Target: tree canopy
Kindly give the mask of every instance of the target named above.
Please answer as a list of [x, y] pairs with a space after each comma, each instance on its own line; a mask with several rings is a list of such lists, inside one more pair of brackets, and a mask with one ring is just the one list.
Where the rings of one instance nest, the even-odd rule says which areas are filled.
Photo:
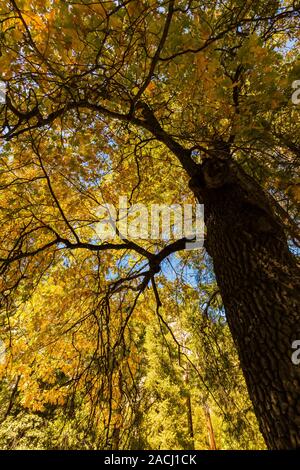
[[[109, 203], [118, 207], [119, 196], [126, 196], [129, 208], [136, 204], [195, 204], [195, 198], [210, 207], [197, 185], [199, 165], [229, 156], [242, 169], [241, 184], [248, 188], [247, 212], [253, 214], [253, 188], [258, 188], [255, 203], [261, 208], [264, 193], [270, 209], [280, 221], [293, 257], [299, 255], [300, 143], [300, 106], [293, 101], [293, 83], [300, 79], [299, 43], [300, 3], [289, 0], [126, 0], [120, 1], [4, 0], [0, 7], [0, 78], [5, 87], [5, 98], [0, 104], [1, 139], [0, 144], [0, 305], [1, 337], [6, 349], [0, 364], [0, 441], [2, 448], [139, 449], [176, 448], [249, 449], [266, 447], [247, 390], [239, 359], [240, 347], [236, 347], [220, 282], [215, 258], [207, 249], [184, 251], [186, 239], [154, 240], [117, 233], [113, 240], [102, 239], [98, 232], [99, 210]], [[255, 218], [265, 230], [265, 216], [255, 212]]]

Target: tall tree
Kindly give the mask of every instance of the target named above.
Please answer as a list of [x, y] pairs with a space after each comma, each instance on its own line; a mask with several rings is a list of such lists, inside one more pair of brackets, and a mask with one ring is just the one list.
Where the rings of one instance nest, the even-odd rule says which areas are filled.
[[[117, 203], [119, 193], [128, 195], [129, 203], [140, 203], [186, 201], [193, 194], [205, 207], [206, 238], [205, 247], [211, 258], [231, 333], [236, 345], [249, 392], [262, 433], [269, 448], [279, 449], [300, 447], [299, 416], [300, 369], [291, 360], [293, 341], [300, 338], [299, 285], [297, 206], [299, 198], [299, 109], [291, 100], [293, 82], [300, 70], [296, 55], [299, 44], [299, 5], [293, 1], [198, 1], [176, 0], [72, 1], [8, 0], [1, 3], [1, 74], [6, 86], [6, 100], [1, 106], [2, 141], [1, 206], [2, 237], [1, 242], [2, 304], [8, 318], [20, 303], [29, 299], [37, 286], [56, 266], [59, 271], [74, 255], [91, 264], [90, 278], [98, 271], [100, 284], [92, 289], [102, 299], [90, 308], [101, 312], [99, 330], [104, 332], [104, 354], [109, 364], [114, 364], [123, 346], [124, 333], [144, 291], [151, 283], [158, 308], [162, 302], [155, 279], [165, 259], [185, 247], [185, 238], [171, 243], [135, 240], [130, 235], [111, 242], [100, 240], [95, 231], [98, 207], [106, 203]], [[112, 312], [119, 312], [117, 327], [111, 324]], [[112, 374], [107, 391], [117, 379]], [[113, 357], [106, 356], [112, 346]]]

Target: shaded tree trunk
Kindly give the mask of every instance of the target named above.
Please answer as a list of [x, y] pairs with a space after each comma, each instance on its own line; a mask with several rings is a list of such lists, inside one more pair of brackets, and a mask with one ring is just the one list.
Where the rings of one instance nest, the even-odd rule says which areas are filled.
[[193, 421], [192, 412], [192, 408], [191, 397], [189, 393], [186, 399], [187, 412], [188, 428], [188, 432], [190, 439], [190, 449], [193, 450], [195, 449], [194, 438]]
[[205, 246], [213, 261], [216, 278], [224, 304], [228, 323], [239, 354], [241, 365], [260, 428], [269, 449], [290, 449], [300, 447], [300, 365], [294, 365], [291, 359], [293, 341], [300, 339], [300, 295], [299, 266], [289, 249], [283, 225], [275, 215], [271, 203], [258, 184], [243, 172], [241, 168], [231, 161], [220, 158], [205, 160], [189, 184], [200, 201], [204, 203], [207, 232]]
[[193, 420], [192, 405], [191, 396], [188, 388], [189, 384], [189, 363], [185, 372], [185, 383], [187, 386], [187, 395], [186, 399], [187, 415], [188, 430], [188, 434], [190, 438], [190, 449], [193, 450], [195, 449], [194, 434]]

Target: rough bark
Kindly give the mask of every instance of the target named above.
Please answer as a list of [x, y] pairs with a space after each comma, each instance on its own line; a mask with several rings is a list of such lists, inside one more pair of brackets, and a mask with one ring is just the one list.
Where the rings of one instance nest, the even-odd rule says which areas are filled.
[[244, 173], [238, 165], [222, 158], [207, 160], [200, 166], [198, 172], [192, 179], [190, 185], [198, 199], [204, 203], [207, 232], [205, 246], [213, 261], [216, 278], [223, 300], [230, 329], [238, 351], [241, 365], [260, 428], [269, 449], [291, 449], [300, 447], [300, 365], [294, 365], [291, 359], [293, 340], [300, 340], [300, 297], [299, 266], [289, 249], [283, 225], [275, 215], [268, 198], [257, 183]]

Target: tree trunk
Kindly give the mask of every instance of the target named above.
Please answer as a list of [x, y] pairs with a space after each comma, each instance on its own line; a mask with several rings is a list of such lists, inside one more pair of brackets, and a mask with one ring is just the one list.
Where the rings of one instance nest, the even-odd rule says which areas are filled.
[[207, 160], [199, 167], [198, 174], [192, 178], [190, 185], [200, 202], [204, 203], [207, 232], [205, 246], [213, 261], [216, 278], [224, 304], [228, 323], [239, 354], [241, 365], [260, 428], [269, 449], [291, 449], [300, 447], [300, 365], [294, 365], [291, 359], [293, 353], [292, 342], [300, 339], [300, 293], [299, 270], [296, 259], [289, 250], [283, 224], [275, 215], [271, 203], [258, 184], [243, 172], [241, 168], [231, 161], [220, 158]]
[[194, 450], [195, 449], [194, 436], [193, 424], [192, 409], [191, 397], [189, 393], [186, 399], [187, 412], [188, 428], [188, 433], [190, 440], [190, 450]]
[[190, 440], [190, 450], [194, 450], [195, 448], [194, 435], [193, 418], [192, 407], [191, 395], [188, 388], [189, 384], [189, 363], [186, 370], [185, 371], [185, 383], [187, 386], [187, 394], [186, 401], [187, 413], [188, 433]]
[[209, 406], [206, 403], [203, 408], [204, 410], [205, 417], [207, 429], [209, 440], [210, 450], [217, 450], [215, 439], [214, 431], [213, 428], [211, 418]]

